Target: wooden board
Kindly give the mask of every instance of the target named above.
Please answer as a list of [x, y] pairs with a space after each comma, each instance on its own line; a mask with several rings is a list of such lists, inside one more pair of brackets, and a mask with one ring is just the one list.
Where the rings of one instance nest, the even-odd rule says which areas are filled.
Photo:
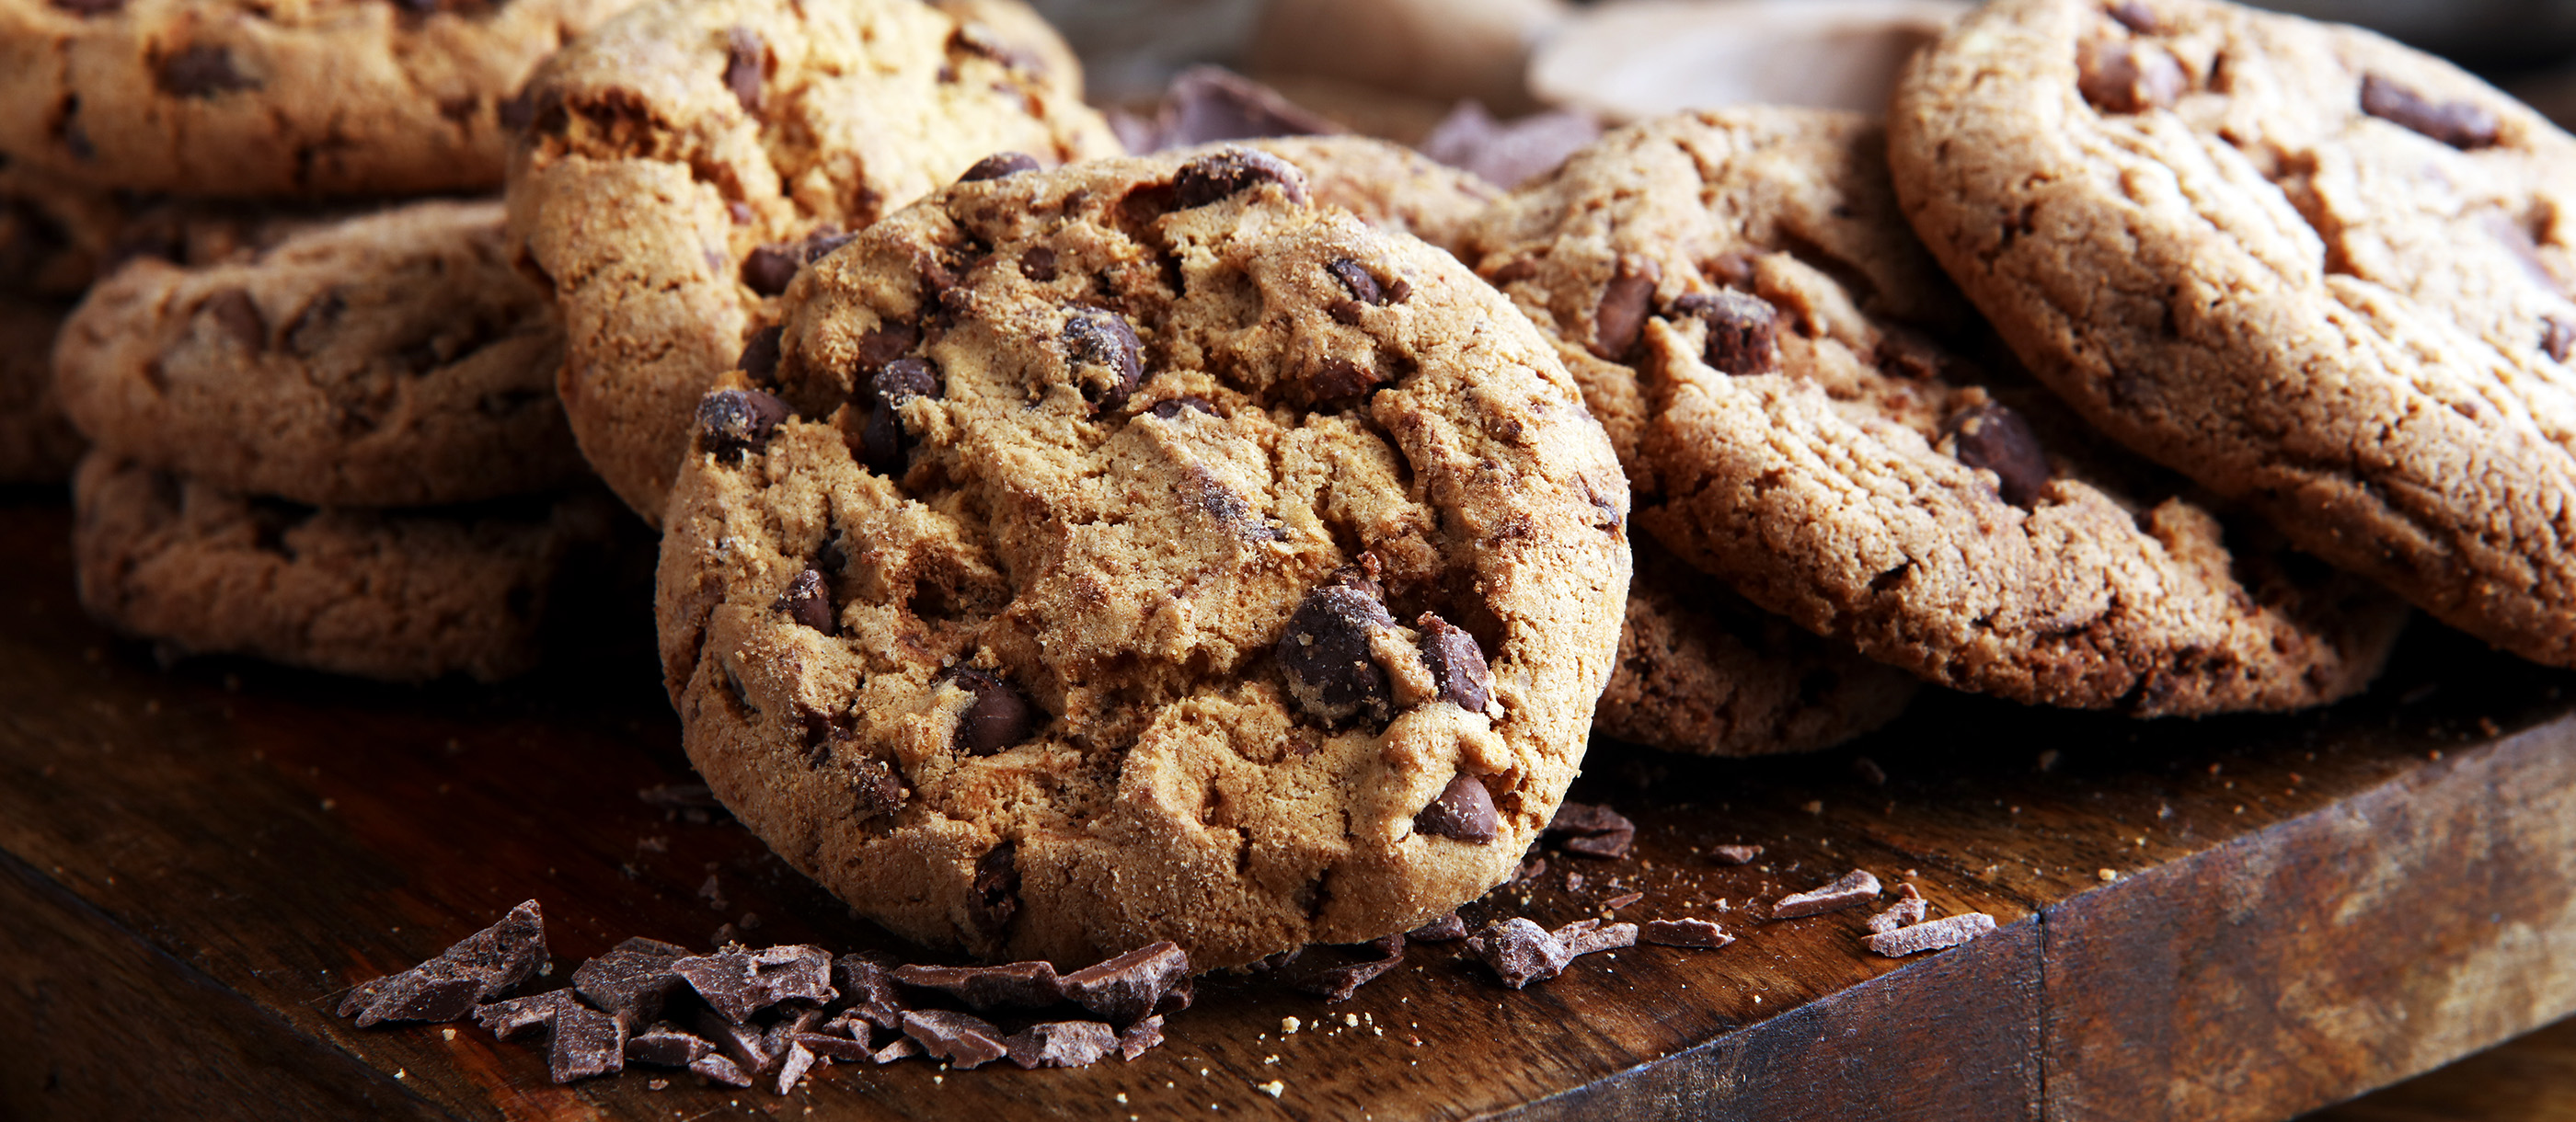
[[[418, 961], [530, 896], [544, 902], [560, 980], [571, 965], [632, 934], [704, 946], [728, 923], [747, 941], [892, 946], [719, 815], [703, 821], [644, 801], [638, 790], [691, 781], [655, 678], [640, 603], [574, 632], [546, 672], [503, 688], [376, 686], [222, 659], [159, 667], [148, 646], [104, 635], [71, 604], [59, 499], [18, 492], [0, 504], [0, 1042], [0, 1118], [163, 1116], [175, 1101], [214, 1117], [662, 1118], [759, 1112], [831, 1119], [1224, 1117], [1353, 1118], [2280, 1118], [2385, 1085], [2576, 1010], [2576, 678], [2495, 655], [2434, 627], [2418, 627], [2386, 681], [2357, 702], [2295, 717], [2137, 723], [1938, 694], [1865, 744], [1808, 758], [1713, 763], [1597, 744], [1576, 797], [1610, 803], [1641, 823], [1637, 854], [1620, 862], [1550, 853], [1543, 877], [1499, 890], [1470, 913], [1566, 922], [1626, 888], [1646, 893], [1621, 919], [1704, 915], [1741, 937], [1720, 951], [1642, 947], [1583, 958], [1562, 978], [1512, 993], [1447, 947], [1415, 946], [1405, 967], [1331, 1007], [1272, 976], [1212, 976], [1159, 1051], [1078, 1071], [942, 1070], [928, 1063], [822, 1070], [784, 1098], [646, 1073], [556, 1087], [538, 1049], [495, 1042], [472, 1026], [354, 1029], [328, 1012], [346, 985]], [[1967, 947], [1898, 962], [1865, 953], [1861, 910], [1766, 924], [1757, 905], [1858, 867], [1919, 886], [1940, 912], [1988, 911], [2003, 929]], [[1766, 847], [1757, 865], [1718, 866], [1708, 848], [1737, 841]]]

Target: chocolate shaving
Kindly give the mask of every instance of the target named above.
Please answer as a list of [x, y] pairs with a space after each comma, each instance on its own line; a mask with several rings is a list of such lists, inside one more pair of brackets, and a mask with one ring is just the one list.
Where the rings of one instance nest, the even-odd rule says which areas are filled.
[[1380, 952], [1379, 958], [1328, 969], [1301, 983], [1299, 989], [1306, 993], [1321, 997], [1328, 1003], [1338, 1003], [1351, 997], [1357, 989], [1404, 962], [1406, 938], [1403, 934], [1389, 934], [1369, 944]]
[[971, 1069], [1008, 1054], [1000, 1030], [990, 1023], [965, 1013], [934, 1011], [908, 1011], [902, 1015], [902, 1031], [920, 1044], [929, 1055], [947, 1060], [957, 1069]]
[[1614, 911], [1631, 905], [1642, 899], [1644, 895], [1642, 892], [1630, 891], [1610, 898], [1602, 903], [1603, 909]]
[[1780, 919], [1802, 917], [1843, 909], [1876, 898], [1882, 887], [1875, 876], [1864, 870], [1854, 870], [1828, 885], [1782, 898], [1771, 908], [1771, 918]]
[[1884, 933], [1923, 922], [1928, 905], [1912, 884], [1902, 884], [1897, 889], [1899, 899], [1888, 909], [1867, 920], [1867, 928], [1874, 933]]
[[2470, 150], [2494, 145], [2499, 140], [2500, 122], [2494, 113], [2473, 103], [2460, 100], [2435, 103], [2409, 87], [2376, 74], [2365, 75], [2360, 86], [2360, 104], [2363, 111], [2459, 149]]
[[1089, 1066], [1120, 1046], [1119, 1035], [1109, 1024], [1093, 1021], [1063, 1021], [1035, 1024], [1003, 1041], [1009, 1060], [1023, 1069], [1046, 1067], [1080, 1068]]
[[994, 966], [958, 967], [907, 965], [895, 968], [890, 975], [902, 985], [944, 993], [979, 1011], [1000, 1008], [1042, 1008], [1065, 999], [1063, 985], [1052, 965], [1044, 961], [1028, 961]]
[[1567, 801], [1560, 805], [1544, 832], [1569, 836], [1560, 844], [1569, 852], [1605, 859], [1624, 858], [1629, 852], [1636, 834], [1633, 822], [1605, 806]]
[[478, 1026], [501, 1040], [511, 1039], [529, 1030], [549, 1025], [565, 1011], [579, 1006], [570, 990], [558, 990], [481, 1005], [473, 1011], [473, 1018]]
[[790, 1041], [782, 1051], [778, 1077], [774, 1085], [774, 1093], [781, 1096], [787, 1095], [818, 1061], [818, 1055], [799, 1041]]
[[873, 1064], [882, 1065], [913, 1056], [923, 1054], [920, 1044], [909, 1036], [898, 1036], [888, 1044], [872, 1053], [870, 1057]]
[[1563, 943], [1552, 934], [1526, 918], [1514, 917], [1490, 925], [1468, 941], [1469, 949], [1487, 964], [1505, 984], [1517, 990], [1534, 981], [1543, 981], [1558, 975], [1573, 957]]
[[402, 972], [369, 981], [354, 988], [337, 1008], [338, 1016], [356, 1015], [356, 1027], [369, 1027], [388, 1020], [453, 1021], [469, 1015], [478, 1004], [527, 980], [548, 957], [538, 901], [529, 900], [513, 908], [502, 920], [448, 947], [442, 954]]
[[1420, 942], [1455, 942], [1466, 938], [1469, 933], [1463, 920], [1454, 911], [1440, 916], [1409, 933], [1408, 938]]
[[789, 1036], [790, 1044], [807, 1049], [820, 1058], [833, 1062], [855, 1062], [872, 1059], [873, 1055], [866, 1039], [828, 1033], [799, 1031]]
[[1716, 923], [1696, 918], [1685, 918], [1674, 920], [1656, 920], [1645, 922], [1638, 936], [1643, 942], [1660, 945], [1687, 947], [1712, 948], [1722, 947], [1734, 941], [1733, 937], [1724, 933]]
[[1989, 914], [1979, 912], [1955, 915], [1867, 936], [1866, 943], [1872, 951], [1885, 957], [1899, 957], [1961, 945], [1995, 930], [1997, 924]]
[[549, 1061], [551, 1081], [561, 1084], [588, 1077], [619, 1072], [623, 1070], [625, 1029], [615, 1019], [604, 1013], [570, 1003], [552, 1022]]
[[1189, 975], [1188, 955], [1175, 943], [1165, 940], [1139, 948], [1062, 976], [1062, 995], [1114, 1023], [1133, 1023], [1151, 1014], [1167, 993]]
[[698, 1034], [707, 1039], [740, 1067], [746, 1086], [750, 1076], [769, 1069], [779, 1057], [771, 1050], [766, 1032], [756, 1026], [728, 1021], [713, 1009], [699, 1009], [693, 1024]]

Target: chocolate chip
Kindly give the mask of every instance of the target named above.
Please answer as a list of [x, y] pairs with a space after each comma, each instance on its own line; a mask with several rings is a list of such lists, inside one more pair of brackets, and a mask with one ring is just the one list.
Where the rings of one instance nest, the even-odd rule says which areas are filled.
[[1623, 255], [1605, 287], [1594, 316], [1594, 334], [1590, 349], [1596, 357], [1615, 362], [1623, 360], [1635, 346], [1647, 317], [1655, 288], [1660, 280], [1660, 265], [1651, 259], [1635, 255]]
[[836, 995], [830, 983], [831, 956], [820, 948], [808, 945], [787, 945], [750, 952], [738, 949], [674, 960], [671, 968], [689, 983], [719, 1015], [732, 1024], [741, 1024], [757, 1011], [787, 1000], [827, 1002]]
[[1993, 471], [1998, 479], [1998, 492], [2005, 501], [2026, 509], [2031, 507], [2050, 482], [2051, 470], [2036, 433], [2017, 412], [1999, 403], [1985, 402], [1957, 412], [1944, 423], [1942, 431], [1952, 439], [1955, 459], [1969, 467]]
[[714, 1045], [703, 1038], [682, 1031], [666, 1023], [654, 1025], [644, 1032], [628, 1036], [624, 1050], [626, 1062], [663, 1067], [685, 1067], [714, 1051]]
[[1176, 944], [1167, 940], [1141, 947], [1065, 975], [1061, 980], [1064, 996], [1114, 1023], [1133, 1023], [1151, 1014], [1166, 994], [1189, 975], [1188, 955]]
[[1491, 703], [1489, 667], [1480, 646], [1472, 635], [1431, 613], [1423, 613], [1415, 622], [1422, 635], [1419, 646], [1423, 658], [1439, 685], [1440, 697], [1471, 713], [1484, 713]]
[[2567, 362], [2571, 352], [2576, 350], [2576, 325], [2553, 317], [2544, 317], [2541, 342], [2542, 349], [2554, 361]]
[[2360, 106], [2365, 113], [2385, 119], [2461, 150], [2469, 150], [2493, 145], [2498, 141], [2500, 122], [2493, 112], [2465, 100], [2434, 103], [2409, 87], [2376, 74], [2366, 74], [2360, 88]]
[[1156, 417], [1167, 420], [1178, 419], [1184, 412], [1193, 411], [1211, 416], [1218, 415], [1215, 406], [1205, 399], [1195, 395], [1184, 395], [1158, 402], [1149, 410]]
[[[1141, 344], [1131, 325], [1119, 314], [1100, 308], [1076, 308], [1066, 319], [1060, 338], [1073, 377], [1086, 400], [1103, 409], [1117, 409], [1141, 381]], [[1085, 368], [1096, 368], [1103, 373], [1086, 376]]]
[[787, 612], [791, 619], [826, 636], [835, 635], [837, 618], [825, 576], [815, 569], [804, 569], [793, 578], [786, 592], [773, 604], [773, 608]]
[[1299, 990], [1322, 998], [1328, 1003], [1338, 1003], [1347, 1000], [1362, 986], [1404, 962], [1406, 938], [1403, 934], [1391, 934], [1374, 941], [1371, 946], [1379, 952], [1378, 958], [1328, 969], [1300, 983]]
[[377, 979], [354, 988], [338, 1007], [338, 1016], [356, 1015], [356, 1027], [368, 1027], [387, 1020], [453, 1021], [471, 1013], [477, 1004], [517, 985], [533, 975], [547, 957], [541, 911], [537, 902], [531, 899], [515, 907], [502, 920], [448, 947], [442, 954], [402, 972]]
[[1339, 258], [1327, 264], [1327, 269], [1357, 301], [1372, 305], [1385, 305], [1388, 300], [1375, 278], [1366, 268], [1349, 258]]
[[1317, 402], [1335, 402], [1362, 397], [1386, 381], [1376, 370], [1363, 367], [1343, 356], [1331, 355], [1320, 358], [1305, 379], [1308, 391]]
[[1873, 952], [1888, 957], [1898, 957], [1961, 945], [1996, 929], [1996, 923], [1990, 915], [1981, 912], [1956, 915], [1868, 936], [1865, 942]]
[[2107, 14], [2132, 32], [2140, 34], [2158, 34], [2162, 29], [2160, 17], [2150, 8], [2137, 0], [2120, 0], [2108, 7]]
[[790, 415], [786, 403], [775, 395], [757, 390], [726, 389], [709, 393], [701, 399], [695, 416], [695, 426], [701, 450], [722, 457], [764, 450], [777, 426]]
[[1053, 965], [1044, 961], [1028, 961], [993, 966], [955, 967], [916, 965], [899, 966], [890, 973], [894, 980], [904, 985], [941, 992], [979, 1011], [1001, 1008], [1041, 1008], [1061, 1002], [1066, 995]]
[[890, 476], [902, 473], [906, 438], [898, 411], [904, 403], [918, 397], [936, 398], [942, 393], [938, 371], [927, 360], [906, 357], [887, 362], [870, 378], [870, 392], [875, 402], [862, 431], [862, 457], [871, 469]]
[[1340, 723], [1358, 717], [1381, 722], [1389, 715], [1391, 688], [1385, 673], [1372, 658], [1371, 638], [1376, 630], [1394, 623], [1374, 592], [1338, 582], [1309, 592], [1292, 615], [1274, 649], [1291, 692], [1309, 713], [1327, 722]]
[[1025, 249], [1018, 257], [1018, 267], [1024, 277], [1034, 282], [1045, 283], [1055, 280], [1058, 274], [1058, 255], [1054, 249], [1042, 246]]
[[1465, 939], [1469, 933], [1462, 919], [1454, 911], [1444, 914], [1408, 934], [1411, 940], [1421, 942], [1452, 942]]
[[1414, 824], [1416, 832], [1479, 844], [1490, 842], [1496, 835], [1498, 820], [1496, 808], [1486, 787], [1474, 777], [1462, 772], [1454, 777], [1437, 797], [1415, 815]]
[[1025, 741], [1040, 721], [1040, 714], [1017, 688], [993, 673], [975, 668], [959, 668], [954, 675], [957, 685], [974, 696], [958, 719], [953, 739], [956, 749], [977, 756], [991, 755]]
[[1066, 1021], [1036, 1024], [1006, 1039], [1004, 1043], [1009, 1059], [1024, 1070], [1045, 1067], [1076, 1068], [1088, 1066], [1119, 1047], [1119, 1036], [1110, 1025], [1092, 1021]]
[[1039, 165], [1035, 158], [1025, 153], [1013, 152], [999, 152], [979, 160], [960, 176], [958, 182], [962, 183], [992, 180], [1038, 170]]
[[260, 84], [238, 69], [228, 48], [212, 44], [193, 44], [164, 59], [158, 69], [157, 76], [161, 88], [173, 96], [193, 98], [207, 98], [223, 93], [254, 88]]
[[775, 325], [759, 329], [750, 336], [737, 362], [737, 366], [749, 379], [762, 384], [775, 384], [777, 367], [781, 357], [782, 328]]
[[857, 238], [857, 234], [842, 232], [837, 226], [826, 223], [808, 235], [799, 245], [799, 254], [804, 264], [819, 261]]
[[126, 0], [51, 0], [51, 5], [56, 9], [84, 17], [88, 17], [121, 12], [125, 5]]
[[1734, 941], [1733, 937], [1725, 934], [1714, 922], [1693, 918], [1672, 920], [1653, 920], [1644, 924], [1638, 937], [1645, 943], [1670, 946], [1710, 948], [1722, 947]]
[[900, 1014], [908, 1007], [895, 988], [887, 963], [871, 956], [854, 953], [838, 956], [833, 965], [833, 982], [840, 995], [835, 1004], [881, 1029], [900, 1030]]
[[267, 346], [267, 326], [262, 312], [251, 296], [242, 288], [228, 288], [209, 296], [200, 306], [201, 313], [211, 316], [216, 325], [235, 338], [245, 349], [262, 352]]
[[902, 1015], [902, 1031], [920, 1044], [930, 1055], [947, 1060], [958, 1069], [971, 1069], [1008, 1054], [1000, 1030], [989, 1022], [965, 1013], [942, 1011], [908, 1011]]
[[918, 328], [912, 324], [896, 322], [862, 334], [857, 343], [857, 369], [862, 374], [876, 371], [905, 354], [918, 344], [920, 336]]
[[1470, 949], [1492, 969], [1505, 984], [1517, 990], [1534, 981], [1543, 981], [1558, 975], [1573, 957], [1559, 940], [1531, 920], [1515, 917], [1489, 925], [1469, 942]]
[[1710, 367], [1735, 377], [1772, 373], [1778, 369], [1777, 312], [1769, 302], [1747, 293], [1723, 289], [1714, 292], [1688, 294], [1674, 302], [1675, 311], [1700, 319], [1706, 327], [1705, 360]]
[[[629, 1027], [650, 1022], [658, 1016], [670, 997], [688, 983], [671, 966], [689, 953], [678, 945], [640, 937], [626, 939], [608, 952], [585, 962], [572, 974], [572, 991]], [[664, 1066], [683, 1066], [685, 1059]]]
[[766, 49], [765, 43], [757, 33], [747, 28], [736, 26], [728, 31], [727, 54], [723, 77], [724, 83], [747, 113], [757, 116], [762, 112]]
[[1132, 1061], [1144, 1052], [1160, 1045], [1164, 1039], [1162, 1031], [1163, 1018], [1158, 1015], [1148, 1017], [1131, 1025], [1118, 1036], [1118, 1048], [1123, 1060]]
[[773, 297], [785, 292], [802, 266], [801, 254], [788, 246], [764, 245], [752, 250], [745, 259], [740, 271], [742, 282], [762, 297]]
[[1773, 905], [1770, 918], [1781, 919], [1813, 915], [1845, 908], [1876, 898], [1882, 886], [1875, 876], [1864, 870], [1855, 870], [1825, 886], [1784, 897]]
[[970, 891], [966, 903], [970, 923], [979, 935], [989, 939], [998, 937], [1019, 909], [1020, 874], [1016, 867], [1014, 843], [1006, 842], [991, 850], [978, 860], [970, 882]]
[[2088, 102], [2105, 112], [2131, 114], [2169, 106], [2189, 87], [2187, 77], [2172, 56], [2154, 44], [2099, 38], [2087, 40], [2077, 47], [2078, 89]]
[[1192, 159], [1178, 170], [1173, 181], [1175, 207], [1181, 210], [1209, 205], [1266, 182], [1278, 184], [1288, 201], [1303, 206], [1309, 201], [1303, 173], [1287, 162], [1262, 150], [1243, 148], [1228, 148]]

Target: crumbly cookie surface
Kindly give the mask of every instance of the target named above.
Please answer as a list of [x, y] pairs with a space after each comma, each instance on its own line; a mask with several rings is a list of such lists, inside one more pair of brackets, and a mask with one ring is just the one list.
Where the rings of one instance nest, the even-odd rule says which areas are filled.
[[585, 455], [613, 488], [647, 519], [659, 522], [670, 481], [687, 447], [690, 411], [713, 377], [735, 365], [752, 331], [776, 323], [776, 298], [809, 258], [997, 152], [1025, 152], [1049, 164], [1120, 151], [1103, 121], [1075, 97], [1078, 84], [1040, 25], [1002, 29], [952, 13], [1010, 6], [1003, 0], [933, 7], [910, 0], [656, 0], [582, 38], [541, 67], [526, 91], [531, 123], [514, 150], [510, 179], [512, 227], [527, 269], [554, 287], [566, 324], [569, 348], [557, 387]]
[[318, 505], [403, 506], [470, 501], [558, 486], [581, 474], [582, 464], [551, 388], [563, 352], [561, 332], [544, 292], [518, 275], [509, 257], [501, 204], [432, 201], [306, 230], [261, 253], [195, 269], [139, 258], [96, 286], [64, 327], [54, 364], [62, 400], [73, 421], [103, 448], [128, 459], [232, 489]]
[[63, 415], [54, 393], [48, 356], [66, 310], [58, 304], [0, 295], [0, 483], [61, 483], [67, 479], [85, 443]]
[[1966, 361], [1942, 342], [1966, 339], [1963, 308], [1897, 213], [1875, 122], [1840, 112], [1754, 109], [1675, 116], [1621, 130], [1489, 214], [1468, 240], [1473, 261], [1553, 335], [1625, 453], [1640, 492], [1638, 522], [1693, 565], [1723, 576], [1754, 603], [1937, 683], [2031, 702], [2165, 715], [2301, 707], [2355, 692], [2377, 671], [2403, 612], [2364, 583], [2254, 547], [2152, 469], [2094, 441], [2041, 391]]
[[742, 373], [755, 386], [708, 397], [666, 526], [657, 594], [666, 673], [693, 760], [726, 804], [787, 859], [883, 924], [922, 942], [1069, 962], [1168, 937], [1205, 967], [1232, 965], [1312, 941], [1353, 941], [1407, 928], [1499, 883], [1549, 818], [1581, 756], [1588, 716], [1610, 670], [1629, 572], [1625, 482], [1597, 424], [1537, 333], [1445, 253], [1312, 203], [1293, 165], [1248, 148], [1021, 172], [951, 187], [865, 232], [796, 280], [775, 357]]
[[494, 681], [531, 668], [539, 658], [539, 629], [558, 574], [579, 547], [606, 538], [611, 507], [602, 499], [541, 497], [472, 506], [400, 511], [315, 508], [224, 491], [93, 450], [75, 473], [73, 550], [79, 594], [87, 610], [114, 628], [184, 653], [239, 653], [318, 670], [397, 681], [427, 680], [453, 674]]
[[1890, 150], [1907, 213], [1928, 244], [2034, 371], [2103, 431], [2265, 514], [2305, 550], [2392, 587], [2444, 621], [2532, 659], [2576, 666], [2576, 302], [2576, 234], [2559, 217], [2576, 205], [2576, 143], [2532, 111], [2457, 69], [2367, 33], [2194, 0], [2009, 0], [1987, 5], [1915, 61], [1900, 86]]
[[232, 197], [388, 194], [489, 190], [502, 180], [505, 144], [501, 108], [541, 58], [634, 0], [439, 0], [433, 3], [327, 0], [290, 4], [161, 0], [8, 0], [0, 5], [0, 151], [91, 187]]

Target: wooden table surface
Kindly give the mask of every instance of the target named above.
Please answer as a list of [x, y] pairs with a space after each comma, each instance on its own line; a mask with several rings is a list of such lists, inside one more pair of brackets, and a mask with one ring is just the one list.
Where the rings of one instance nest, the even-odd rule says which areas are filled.
[[[539, 1048], [496, 1042], [474, 1026], [354, 1028], [329, 1013], [345, 986], [423, 959], [531, 896], [544, 902], [560, 985], [570, 966], [632, 934], [704, 946], [728, 923], [747, 941], [893, 946], [719, 814], [702, 822], [639, 798], [639, 790], [692, 781], [654, 676], [641, 601], [569, 630], [545, 672], [501, 688], [376, 686], [223, 659], [158, 666], [149, 647], [103, 634], [71, 602], [59, 496], [0, 492], [0, 1118], [202, 1116], [660, 1119], [753, 1113], [834, 1119], [1155, 1118], [2284, 1118], [2403, 1078], [2576, 1012], [2576, 683], [2419, 624], [2387, 678], [2363, 699], [2299, 717], [2133, 722], [1933, 693], [1895, 727], [1836, 753], [1772, 761], [1701, 762], [1597, 743], [1575, 797], [1610, 803], [1641, 824], [1635, 855], [1613, 862], [1549, 852], [1547, 873], [1470, 907], [1471, 918], [1525, 914], [1550, 925], [1593, 913], [1623, 889], [1646, 894], [1621, 919], [1704, 915], [1741, 938], [1719, 951], [1641, 947], [1583, 958], [1559, 979], [1512, 993], [1446, 946], [1416, 945], [1406, 966], [1331, 1007], [1272, 976], [1211, 976], [1158, 1051], [1081, 1070], [945, 1070], [927, 1062], [821, 1069], [785, 1098], [647, 1071], [556, 1087]], [[1899, 962], [1864, 952], [1864, 909], [1768, 923], [1757, 905], [1859, 867], [1919, 887], [1940, 914], [1981, 909], [2003, 927], [1967, 947]], [[1706, 851], [1738, 841], [1766, 847], [1759, 864], [1721, 867]]]

